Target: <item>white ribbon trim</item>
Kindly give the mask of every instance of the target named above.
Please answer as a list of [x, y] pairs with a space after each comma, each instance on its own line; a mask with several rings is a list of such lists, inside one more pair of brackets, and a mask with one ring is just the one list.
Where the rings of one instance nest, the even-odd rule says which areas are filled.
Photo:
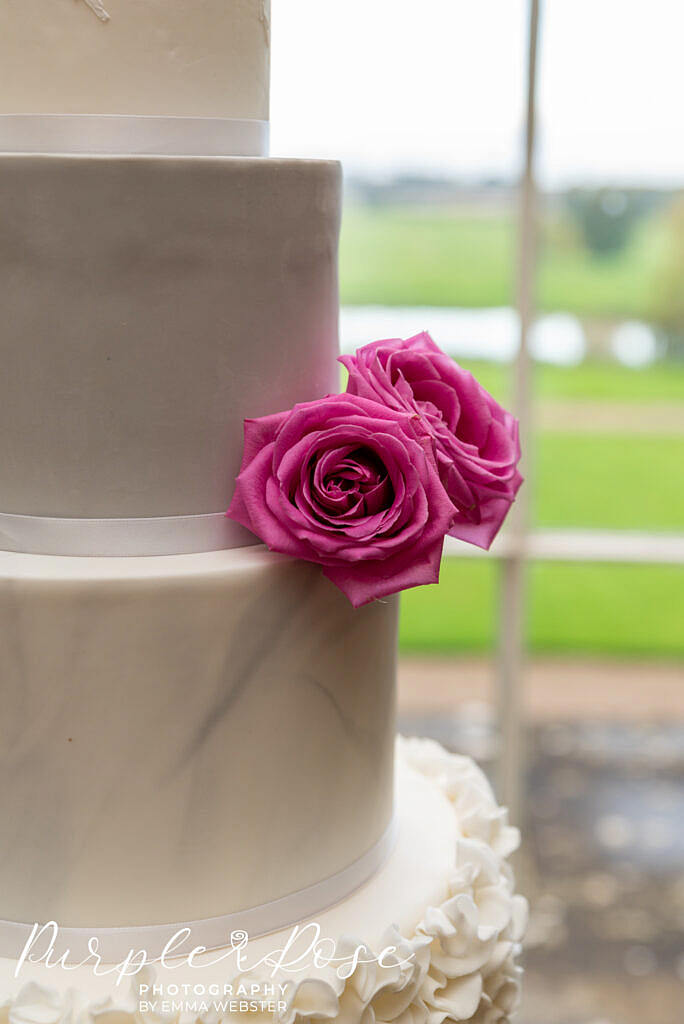
[[70, 556], [146, 556], [199, 553], [243, 546], [256, 543], [254, 536], [222, 512], [194, 515], [136, 518], [68, 518], [0, 513], [0, 551], [34, 554]]
[[[322, 913], [347, 898], [373, 876], [389, 857], [396, 843], [398, 832], [394, 819], [379, 840], [367, 852], [346, 868], [322, 881], [276, 900], [233, 913], [212, 918], [164, 925], [105, 928], [60, 928], [53, 949], [55, 958], [66, 954], [65, 963], [79, 963], [89, 955], [88, 942], [97, 938], [97, 952], [105, 964], [119, 963], [132, 951], [144, 949], [149, 959], [158, 959], [171, 939], [184, 929], [190, 929], [190, 935], [180, 947], [174, 944], [173, 956], [184, 956], [199, 944], [210, 951], [230, 946], [231, 934], [245, 932], [250, 939], [276, 932]], [[0, 920], [0, 957], [18, 960], [37, 923], [27, 924]], [[44, 936], [46, 942], [37, 942], [31, 951], [38, 957], [46, 952], [50, 936]]]
[[208, 156], [260, 157], [268, 154], [268, 122], [248, 119], [196, 117], [112, 115], [10, 114], [0, 116], [0, 149], [1, 153]]

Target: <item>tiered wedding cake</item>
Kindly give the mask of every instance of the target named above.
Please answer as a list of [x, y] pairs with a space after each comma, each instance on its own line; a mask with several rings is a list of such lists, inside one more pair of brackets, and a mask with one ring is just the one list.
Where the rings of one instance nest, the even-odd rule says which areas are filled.
[[[270, 1020], [505, 1021], [518, 993], [515, 954], [525, 911], [505, 862], [517, 839], [473, 763], [414, 740], [400, 749], [394, 799], [394, 687], [397, 605], [394, 596], [355, 609], [315, 565], [268, 551], [226, 514], [243, 454], [243, 419], [265, 416], [338, 390], [336, 248], [340, 213], [340, 170], [334, 163], [267, 159], [269, 12], [265, 0], [5, 0], [0, 11], [0, 278], [2, 289], [0, 420], [0, 1021], [64, 1021], [105, 1012], [212, 1020], [256, 1012]], [[247, 974], [255, 994], [271, 975], [207, 953], [188, 966], [181, 957], [196, 945], [224, 951], [245, 930], [252, 963], [280, 946], [301, 920], [314, 920], [339, 951], [363, 943], [379, 954], [393, 924], [396, 950], [380, 964], [312, 965], [297, 973], [281, 969], [276, 1007], [207, 1005], [161, 1007], [170, 983], [225, 988]], [[176, 959], [121, 983], [81, 962], [96, 947], [106, 964], [119, 964], [133, 948], [157, 959], [169, 939]]]

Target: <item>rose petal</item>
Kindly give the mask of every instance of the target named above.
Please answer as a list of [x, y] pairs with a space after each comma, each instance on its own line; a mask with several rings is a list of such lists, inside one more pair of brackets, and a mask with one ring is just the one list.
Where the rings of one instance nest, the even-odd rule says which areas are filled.
[[374, 342], [359, 349], [354, 356], [341, 357], [349, 373], [347, 391], [352, 394], [382, 401], [395, 412], [414, 413], [421, 426], [413, 425], [416, 436], [421, 428], [429, 433], [435, 451], [441, 479], [454, 507], [453, 535], [487, 548], [501, 526], [522, 481], [518, 468], [520, 450], [517, 421], [493, 399], [471, 374], [442, 352], [426, 332], [405, 340], [393, 339]]

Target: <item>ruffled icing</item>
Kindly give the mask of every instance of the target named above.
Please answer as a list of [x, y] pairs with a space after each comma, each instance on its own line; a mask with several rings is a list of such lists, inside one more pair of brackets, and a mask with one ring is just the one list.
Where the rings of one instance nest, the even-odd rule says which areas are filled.
[[[434, 782], [449, 800], [456, 819], [457, 837], [447, 897], [440, 906], [428, 906], [413, 935], [404, 937], [393, 925], [387, 928], [377, 952], [393, 945], [397, 951], [380, 965], [370, 949], [348, 978], [331, 968], [314, 968], [304, 977], [260, 975], [258, 970], [233, 981], [262, 989], [266, 1000], [275, 981], [282, 983], [281, 1004], [274, 1012], [219, 1013], [214, 1005], [205, 1012], [184, 1012], [167, 1015], [139, 1011], [139, 985], [155, 980], [149, 969], [136, 977], [133, 989], [99, 1004], [91, 1004], [74, 989], [61, 994], [32, 982], [24, 986], [13, 1000], [0, 1007], [0, 1024], [103, 1024], [115, 1014], [117, 1024], [213, 1024], [240, 1019], [278, 1024], [442, 1024], [453, 1021], [474, 1024], [507, 1024], [519, 1003], [521, 968], [516, 963], [527, 920], [527, 900], [515, 894], [513, 874], [507, 859], [519, 843], [519, 832], [508, 824], [506, 811], [498, 806], [483, 772], [468, 758], [448, 753], [431, 740], [399, 739], [399, 755], [409, 766]], [[337, 942], [337, 957], [350, 956], [363, 942], [345, 936]]]

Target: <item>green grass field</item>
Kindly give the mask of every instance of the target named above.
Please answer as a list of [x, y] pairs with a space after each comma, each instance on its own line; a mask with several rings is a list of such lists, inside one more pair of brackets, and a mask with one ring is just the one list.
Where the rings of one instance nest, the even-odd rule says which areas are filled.
[[[341, 245], [342, 302], [351, 305], [369, 304], [484, 307], [512, 305], [514, 298], [514, 275], [515, 217], [499, 213], [470, 213], [460, 208], [375, 207], [353, 206], [345, 213]], [[592, 255], [579, 242], [567, 224], [548, 218], [541, 233], [541, 256], [539, 274], [538, 303], [541, 310], [573, 312], [584, 316], [648, 318], [652, 311], [653, 283], [664, 247], [662, 220], [652, 217], [638, 223], [624, 251], [608, 259]]]
[[[654, 437], [545, 433], [539, 437], [533, 486], [535, 519], [542, 526], [629, 529], [684, 532], [684, 437]], [[533, 650], [541, 652], [581, 652], [635, 656], [684, 657], [684, 568], [672, 566], [541, 564], [531, 566], [529, 582], [530, 617], [529, 638]], [[497, 567], [495, 562], [452, 559], [445, 561], [439, 586], [416, 589], [404, 595], [401, 633], [402, 649], [413, 652], [479, 651], [491, 648], [494, 641]]]
[[[582, 653], [631, 657], [684, 658], [684, 568], [663, 566], [631, 566], [592, 564], [545, 563], [531, 566], [528, 579], [530, 611], [528, 637], [533, 652]], [[402, 597], [401, 648], [406, 653], [439, 653], [480, 652], [492, 649], [495, 643], [495, 610], [497, 606], [497, 566], [495, 562], [453, 558], [444, 563], [440, 585], [405, 592]]]
[[[534, 392], [537, 397], [547, 399], [603, 400], [622, 403], [650, 403], [669, 402], [684, 403], [684, 363], [657, 364], [636, 370], [608, 362], [588, 362], [572, 367], [559, 367], [547, 365], [537, 365], [534, 370]], [[508, 398], [509, 373], [505, 366], [489, 362], [468, 360], [463, 363], [493, 395], [503, 402]]]
[[[684, 436], [630, 434], [630, 421], [644, 404], [684, 403], [684, 365], [658, 365], [637, 371], [607, 363], [591, 362], [572, 368], [541, 366], [535, 368], [535, 395], [543, 400], [576, 403], [578, 420], [583, 417], [582, 401], [605, 402], [625, 418], [625, 433], [543, 432], [535, 440], [532, 494], [535, 521], [542, 526], [650, 530], [684, 532]], [[350, 304], [497, 306], [513, 302], [514, 223], [511, 217], [401, 208], [352, 208], [345, 218], [341, 254], [342, 299]], [[529, 567], [529, 638], [532, 650], [637, 656], [684, 657], [684, 568], [664, 566], [540, 564]], [[657, 218], [641, 222], [624, 251], [608, 260], [591, 256], [562, 224], [548, 222], [544, 227], [538, 291], [541, 309], [570, 311], [589, 318], [648, 317], [651, 311], [651, 285], [661, 253], [662, 227]], [[447, 560], [439, 587], [420, 588], [403, 595], [401, 635], [402, 650], [415, 652], [483, 651], [495, 643], [498, 568], [494, 561]], [[492, 393], [505, 402], [508, 396], [506, 368], [488, 362], [466, 364]]]
[[535, 476], [531, 483], [535, 499], [536, 521], [539, 525], [556, 527], [575, 526], [594, 528], [648, 530], [684, 532], [684, 437], [635, 436], [545, 433], [538, 438], [534, 470]]

